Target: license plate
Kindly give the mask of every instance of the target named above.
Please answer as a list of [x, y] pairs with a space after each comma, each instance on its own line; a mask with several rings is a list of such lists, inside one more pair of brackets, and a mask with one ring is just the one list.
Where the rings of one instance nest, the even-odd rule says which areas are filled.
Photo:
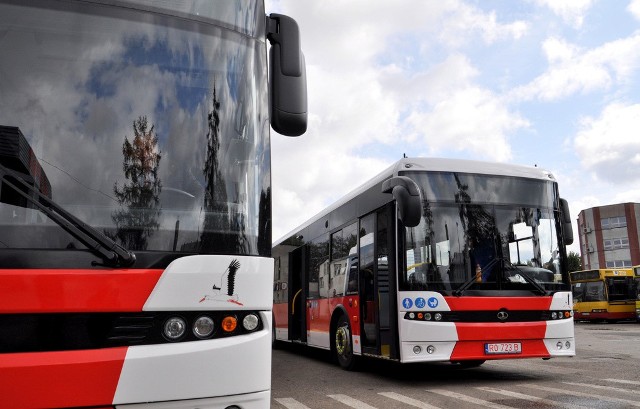
[[518, 354], [522, 353], [522, 348], [520, 342], [513, 343], [485, 343], [485, 354]]

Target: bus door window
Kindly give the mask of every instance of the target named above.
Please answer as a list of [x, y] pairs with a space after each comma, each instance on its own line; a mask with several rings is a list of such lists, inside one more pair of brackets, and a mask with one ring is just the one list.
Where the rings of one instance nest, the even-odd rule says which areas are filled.
[[329, 235], [326, 233], [311, 241], [308, 269], [309, 278], [307, 287], [308, 295], [306, 306], [307, 310], [306, 320], [307, 342], [310, 345], [321, 346], [325, 342], [319, 335], [328, 321], [328, 306], [326, 302], [329, 283]]
[[633, 277], [608, 277], [606, 280], [607, 285], [607, 289], [609, 297], [609, 301], [626, 301], [635, 299], [633, 292]]
[[359, 240], [360, 299], [362, 328], [363, 330], [361, 339], [362, 345], [371, 347], [376, 345], [376, 316], [377, 310], [375, 304], [374, 249], [374, 234], [375, 214], [370, 214], [360, 220]]
[[[351, 277], [350, 270], [350, 266], [357, 257], [357, 222], [356, 222], [336, 232], [331, 235], [331, 261], [329, 273], [329, 297], [340, 297], [344, 295], [346, 291], [357, 291], [357, 275]], [[356, 280], [353, 285], [348, 284], [350, 279]]]

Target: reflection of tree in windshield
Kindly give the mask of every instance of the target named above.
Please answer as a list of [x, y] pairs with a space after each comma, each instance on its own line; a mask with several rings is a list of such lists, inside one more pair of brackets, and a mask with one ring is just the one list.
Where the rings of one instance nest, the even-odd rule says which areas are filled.
[[[205, 181], [204, 209], [205, 213], [203, 228], [200, 240], [202, 249], [217, 247], [226, 247], [224, 237], [216, 237], [219, 232], [229, 231], [229, 223], [228, 218], [222, 216], [228, 213], [227, 208], [227, 198], [225, 184], [221, 172], [218, 158], [220, 153], [220, 102], [217, 98], [215, 82], [214, 83], [212, 97], [212, 109], [208, 115], [208, 131], [206, 136], [207, 144], [206, 158], [203, 170]], [[221, 251], [226, 252], [222, 248]]]
[[146, 116], [141, 116], [133, 122], [134, 139], [130, 142], [126, 136], [122, 147], [123, 159], [123, 169], [127, 182], [120, 188], [116, 181], [113, 190], [118, 202], [124, 209], [118, 209], [111, 216], [116, 228], [115, 237], [124, 247], [130, 250], [146, 250], [148, 240], [159, 227], [158, 219], [160, 214], [159, 201], [162, 185], [158, 172], [161, 156], [157, 146], [158, 138], [155, 132], [154, 125], [149, 126]]
[[460, 221], [463, 228], [466, 234], [465, 246], [469, 246], [471, 254], [473, 269], [477, 264], [483, 269], [483, 280], [491, 272], [486, 269], [486, 265], [492, 260], [496, 258], [496, 252], [501, 250], [496, 240], [500, 235], [496, 225], [495, 218], [482, 205], [471, 204], [471, 198], [467, 191], [469, 187], [468, 184], [463, 184], [458, 175], [454, 174], [455, 181], [458, 189], [455, 195], [455, 201], [458, 205]]

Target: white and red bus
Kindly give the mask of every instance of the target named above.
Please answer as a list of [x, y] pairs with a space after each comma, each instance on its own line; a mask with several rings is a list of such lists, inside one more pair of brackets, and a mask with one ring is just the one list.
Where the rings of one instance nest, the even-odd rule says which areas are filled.
[[[0, 408], [204, 408], [264, 408], [270, 405], [272, 302], [270, 126], [283, 135], [296, 136], [306, 131], [306, 82], [297, 23], [287, 16], [265, 14], [263, 0], [211, 1], [119, 0], [1, 1], [0, 6], [0, 215]], [[267, 58], [267, 42], [271, 42], [271, 59]]]
[[478, 366], [487, 360], [521, 358], [547, 358], [575, 355], [572, 296], [567, 267], [565, 245], [571, 243], [573, 235], [567, 202], [559, 197], [557, 183], [552, 174], [539, 168], [461, 160], [404, 158], [274, 244], [273, 255], [275, 260], [274, 311], [274, 340], [300, 343], [332, 351], [342, 367], [351, 369], [360, 355], [404, 362], [448, 361], [467, 366]]

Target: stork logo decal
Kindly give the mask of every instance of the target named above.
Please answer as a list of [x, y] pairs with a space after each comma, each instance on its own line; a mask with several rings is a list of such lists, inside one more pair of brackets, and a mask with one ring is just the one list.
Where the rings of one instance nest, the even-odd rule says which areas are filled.
[[216, 282], [215, 281], [212, 287], [212, 292], [206, 294], [200, 299], [200, 303], [207, 301], [222, 302], [227, 302], [236, 304], [241, 306], [244, 304], [239, 301], [239, 295], [235, 293], [235, 281], [237, 273], [240, 268], [240, 262], [235, 258]]

